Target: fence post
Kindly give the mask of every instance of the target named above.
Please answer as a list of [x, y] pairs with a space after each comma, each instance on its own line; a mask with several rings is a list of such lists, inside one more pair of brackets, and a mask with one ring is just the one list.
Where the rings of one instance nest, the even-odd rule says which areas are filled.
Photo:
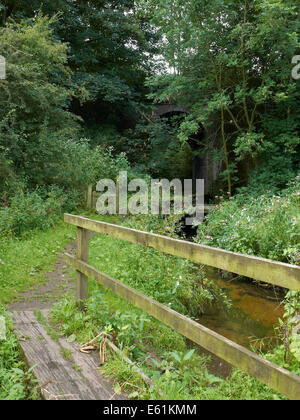
[[[77, 258], [84, 262], [88, 262], [88, 258], [89, 236], [89, 231], [85, 229], [78, 227], [77, 232]], [[77, 270], [77, 302], [81, 307], [88, 298], [88, 277]]]
[[119, 204], [120, 198], [120, 182], [119, 177], [117, 177], [116, 182], [116, 212], [118, 216], [119, 214], [120, 208]]
[[87, 207], [88, 209], [92, 209], [93, 192], [93, 184], [89, 184], [88, 186], [87, 197]]

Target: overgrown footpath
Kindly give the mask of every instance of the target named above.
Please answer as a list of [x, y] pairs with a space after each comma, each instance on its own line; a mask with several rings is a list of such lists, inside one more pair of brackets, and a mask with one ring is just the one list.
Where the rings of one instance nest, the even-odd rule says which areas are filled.
[[32, 375], [25, 364], [20, 353], [18, 341], [14, 333], [10, 316], [5, 305], [11, 303], [16, 299], [20, 299], [20, 293], [28, 290], [45, 282], [45, 273], [52, 268], [52, 264], [57, 260], [57, 254], [70, 242], [76, 237], [73, 229], [64, 225], [63, 222], [56, 222], [55, 226], [44, 231], [39, 231], [27, 232], [26, 237], [16, 238], [1, 238], [1, 245], [0, 250], [1, 256], [0, 279], [1, 288], [0, 295], [0, 315], [5, 317], [6, 321], [6, 340], [0, 340], [0, 400], [8, 399], [11, 400], [30, 399], [39, 397]]
[[[209, 371], [209, 357], [202, 354], [180, 335], [92, 281], [89, 285], [90, 297], [83, 312], [79, 311], [74, 298], [66, 296], [52, 307], [48, 327], [54, 332], [53, 336], [66, 336], [69, 341], [76, 341], [79, 345], [87, 342], [102, 332], [106, 333], [119, 349], [144, 371], [154, 382], [153, 386], [146, 385], [138, 374], [118, 356], [107, 348], [107, 361], [101, 368], [104, 373], [115, 378], [115, 393], [127, 392], [130, 398], [137, 399], [254, 399], [282, 399], [284, 398], [252, 378], [235, 369], [228, 379], [213, 376]], [[93, 266], [170, 307], [195, 319], [209, 305], [215, 305], [221, 300], [230, 303], [222, 291], [206, 279], [200, 267], [178, 258], [101, 235], [95, 235], [90, 242], [90, 261]], [[44, 231], [33, 231], [20, 238], [11, 238], [2, 243], [0, 280], [2, 285], [1, 296], [1, 314], [6, 317], [8, 328], [6, 340], [0, 342], [0, 399], [31, 399], [40, 398], [34, 378], [22, 360], [17, 340], [4, 304], [18, 298], [19, 293], [45, 281], [45, 274], [57, 258], [57, 254], [69, 243], [74, 240], [76, 233], [74, 229], [57, 220], [53, 227]], [[130, 227], [176, 236], [177, 218], [144, 217], [128, 218], [123, 224]], [[300, 375], [300, 364], [293, 351], [286, 355], [284, 344], [266, 357]], [[106, 219], [119, 224], [120, 219]], [[75, 281], [75, 272], [71, 276]]]

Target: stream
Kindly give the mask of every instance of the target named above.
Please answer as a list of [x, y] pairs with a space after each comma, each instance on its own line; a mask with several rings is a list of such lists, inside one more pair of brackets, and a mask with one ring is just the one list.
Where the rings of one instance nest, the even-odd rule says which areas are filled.
[[[242, 346], [251, 349], [251, 345], [263, 351], [270, 349], [275, 343], [275, 334], [274, 327], [279, 325], [278, 319], [282, 317], [284, 312], [283, 306], [279, 304], [284, 299], [284, 294], [273, 288], [259, 286], [246, 279], [236, 278], [224, 279], [219, 275], [217, 270], [207, 267], [205, 271], [208, 279], [214, 281], [227, 295], [233, 304], [229, 309], [224, 305], [214, 305], [203, 315], [198, 320], [199, 323]], [[227, 363], [213, 355], [210, 365], [210, 371], [216, 375], [225, 377], [229, 375], [231, 371], [231, 366]]]
[[214, 308], [212, 312], [202, 316], [199, 320], [202, 324], [237, 343], [248, 348], [253, 344], [253, 338], [258, 339], [268, 339], [265, 341], [270, 341], [274, 335], [274, 327], [278, 326], [278, 318], [282, 317], [284, 312], [283, 307], [280, 303], [285, 296], [274, 289], [261, 287], [244, 279], [233, 280], [221, 278], [214, 269], [206, 269], [207, 278], [214, 281], [217, 285], [225, 291], [232, 302], [232, 307], [228, 309], [222, 307]]

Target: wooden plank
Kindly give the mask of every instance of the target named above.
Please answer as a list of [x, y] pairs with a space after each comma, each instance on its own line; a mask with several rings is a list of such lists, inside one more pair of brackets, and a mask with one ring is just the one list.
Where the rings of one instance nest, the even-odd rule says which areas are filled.
[[77, 270], [79, 270], [92, 279], [96, 281], [106, 288], [111, 290], [116, 294], [175, 330], [187, 338], [231, 364], [259, 380], [270, 387], [291, 399], [300, 399], [300, 377], [262, 358], [250, 351], [192, 320], [159, 303], [135, 290], [114, 279], [83, 262], [68, 254], [65, 254], [65, 259], [67, 263]]
[[116, 213], [119, 214], [120, 208], [120, 184], [119, 177], [117, 177], [116, 184]]
[[[32, 310], [23, 312], [15, 312], [13, 316], [15, 328], [20, 339], [20, 343], [26, 359], [30, 367], [35, 366], [33, 372], [39, 383], [43, 397], [47, 400], [97, 400], [124, 399], [124, 397], [117, 397], [114, 392], [112, 386], [101, 374], [93, 360], [87, 355], [80, 353], [75, 344], [71, 344], [62, 339], [58, 343], [52, 340], [48, 335], [45, 329], [37, 320]], [[64, 358], [61, 352], [62, 347], [72, 351], [72, 360], [69, 361]], [[80, 366], [81, 372], [74, 369], [74, 364]]]
[[[83, 261], [88, 262], [88, 249], [90, 235], [88, 231], [79, 227], [77, 234], [77, 258]], [[77, 301], [79, 305], [83, 305], [84, 301], [88, 299], [88, 279], [85, 275], [78, 271], [77, 274]]]
[[241, 275], [267, 283], [293, 290], [300, 291], [300, 267], [270, 260], [241, 254], [175, 239], [127, 228], [112, 224], [91, 220], [84, 217], [66, 214], [65, 217], [65, 222], [99, 233], [104, 234], [140, 245], [153, 248], [165, 253], [190, 260], [194, 262], [228, 271], [236, 274]]

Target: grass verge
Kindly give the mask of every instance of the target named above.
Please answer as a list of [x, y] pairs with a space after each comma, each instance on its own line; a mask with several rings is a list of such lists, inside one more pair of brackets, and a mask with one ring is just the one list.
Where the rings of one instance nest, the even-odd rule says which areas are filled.
[[65, 224], [60, 220], [55, 227], [45, 231], [33, 231], [24, 238], [0, 239], [0, 257], [4, 264], [0, 264], [0, 282], [1, 286], [0, 293], [0, 303], [4, 304], [9, 303], [18, 297], [21, 292], [27, 290], [36, 285], [42, 284], [45, 280], [45, 274], [51, 267], [57, 258], [57, 254], [70, 242], [75, 239], [75, 228]]
[[57, 254], [70, 242], [75, 239], [75, 229], [59, 221], [56, 226], [45, 231], [33, 231], [27, 234], [26, 237], [9, 239], [1, 239], [0, 246], [0, 255], [2, 263], [0, 265], [0, 282], [1, 286], [0, 295], [0, 315], [4, 321], [6, 328], [6, 335], [5, 339], [0, 340], [0, 400], [18, 400], [39, 399], [41, 398], [34, 378], [23, 359], [18, 340], [14, 332], [11, 317], [4, 305], [11, 302], [19, 297], [20, 293], [44, 282], [46, 273], [57, 258]]

